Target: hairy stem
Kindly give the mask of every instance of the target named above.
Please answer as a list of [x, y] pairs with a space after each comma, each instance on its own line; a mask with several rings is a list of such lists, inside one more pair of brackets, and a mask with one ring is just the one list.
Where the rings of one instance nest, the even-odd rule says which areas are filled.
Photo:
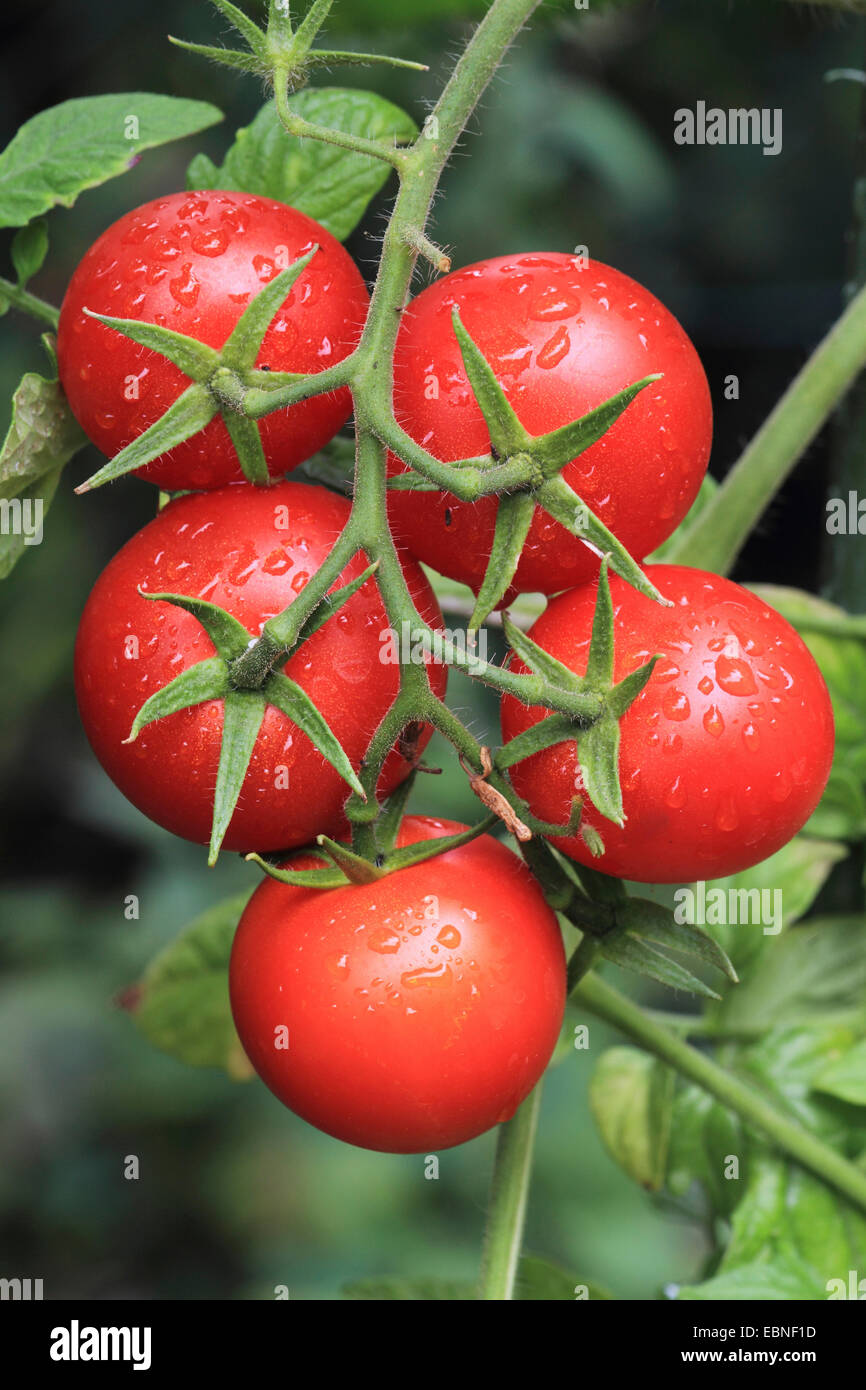
[[866, 1212], [866, 1175], [828, 1146], [788, 1118], [758, 1093], [648, 1014], [593, 973], [579, 983], [571, 998], [597, 1017], [612, 1025], [688, 1079], [694, 1082], [748, 1124], [754, 1126], [784, 1153], [820, 1178]]
[[668, 563], [691, 565], [725, 574], [729, 571], [747, 537], [776, 492], [866, 364], [866, 289], [860, 291], [802, 368], [695, 523], [686, 528], [670, 549]]
[[530, 1178], [542, 1087], [540, 1082], [510, 1120], [500, 1126], [492, 1178], [479, 1285], [479, 1299], [487, 1301], [513, 1301], [527, 1205]]
[[56, 330], [59, 322], [59, 310], [53, 305], [0, 276], [0, 301], [5, 300], [13, 307], [27, 313]]

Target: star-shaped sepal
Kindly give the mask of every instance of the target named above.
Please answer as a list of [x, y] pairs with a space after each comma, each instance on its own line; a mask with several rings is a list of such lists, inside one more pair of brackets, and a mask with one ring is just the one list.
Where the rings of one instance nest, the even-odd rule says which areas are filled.
[[[659, 656], [655, 656], [618, 682], [613, 682], [614, 638], [613, 610], [608, 571], [612, 558], [606, 555], [602, 561], [586, 672], [582, 677], [557, 660], [505, 617], [504, 630], [511, 647], [532, 675], [541, 679], [549, 690], [543, 702], [554, 708], [554, 712], [506, 744], [497, 754], [497, 766], [503, 769], [563, 741], [576, 741], [581, 790], [602, 816], [620, 826], [624, 824], [623, 802], [619, 773], [620, 720], [648, 682]], [[592, 718], [578, 721], [565, 708], [568, 695], [595, 696], [598, 710]], [[604, 849], [594, 828], [581, 825], [580, 831], [594, 854]]]
[[661, 376], [653, 373], [631, 384], [572, 423], [539, 436], [532, 436], [520, 421], [487, 360], [464, 326], [456, 306], [451, 314], [467, 377], [487, 425], [491, 443], [491, 467], [507, 462], [524, 464], [525, 482], [515, 490], [498, 494], [496, 522], [490, 557], [469, 624], [470, 631], [477, 630], [501, 600], [512, 583], [537, 506], [599, 555], [608, 555], [612, 569], [645, 596], [661, 603], [667, 603], [626, 549], [561, 476], [561, 469], [601, 439], [641, 391]]
[[[343, 747], [317, 708], [299, 685], [281, 671], [271, 671], [257, 688], [239, 688], [231, 682], [233, 665], [257, 640], [239, 621], [219, 606], [194, 596], [138, 591], [148, 600], [173, 604], [194, 616], [208, 634], [217, 654], [193, 665], [153, 695], [141, 706], [126, 742], [133, 742], [145, 726], [173, 714], [215, 699], [223, 703], [223, 729], [216, 783], [208, 863], [214, 865], [237, 804], [268, 705], [275, 707], [305, 735], [358, 796], [365, 799], [363, 787]], [[331, 593], [305, 622], [289, 655], [315, 632], [373, 575], [376, 565], [372, 565], [350, 583]]]
[[201, 431], [220, 413], [232, 440], [244, 475], [253, 484], [266, 485], [270, 480], [258, 423], [241, 413], [244, 390], [252, 388], [274, 388], [301, 380], [304, 374], [261, 370], [253, 366], [268, 328], [292, 288], [319, 249], [315, 247], [278, 274], [250, 301], [222, 348], [217, 350], [195, 339], [153, 323], [112, 317], [85, 309], [85, 313], [129, 339], [167, 358], [190, 378], [190, 384], [158, 420], [75, 490], [82, 494], [144, 466]]

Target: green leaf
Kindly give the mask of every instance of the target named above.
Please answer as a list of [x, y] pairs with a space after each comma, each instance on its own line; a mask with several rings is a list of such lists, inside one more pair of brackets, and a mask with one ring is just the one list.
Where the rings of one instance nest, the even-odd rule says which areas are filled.
[[675, 990], [683, 990], [708, 999], [717, 1000], [720, 996], [700, 979], [659, 948], [628, 933], [617, 930], [600, 939], [598, 943], [600, 954], [616, 965], [642, 975]]
[[772, 856], [742, 873], [677, 890], [674, 895], [678, 917], [692, 923], [696, 914], [702, 919], [698, 922], [724, 948], [740, 974], [748, 978], [749, 966], [765, 951], [775, 936], [805, 915], [833, 868], [847, 853], [845, 846], [799, 835]]
[[130, 993], [128, 1004], [136, 1026], [153, 1045], [188, 1065], [224, 1068], [235, 1080], [253, 1075], [242, 1049], [232, 1021], [228, 989], [228, 964], [234, 932], [251, 893], [247, 892], [219, 902], [193, 921], [149, 966], [139, 984]]
[[629, 898], [617, 910], [617, 923], [632, 935], [695, 957], [718, 970], [736, 983], [737, 975], [729, 958], [713, 938], [696, 926], [679, 923], [667, 907], [649, 899]]
[[586, 1283], [569, 1271], [546, 1259], [525, 1254], [520, 1260], [515, 1285], [515, 1299], [521, 1301], [573, 1301], [577, 1299], [600, 1300], [611, 1300], [613, 1295], [598, 1285]]
[[713, 1010], [712, 1017], [718, 1025], [735, 1031], [753, 1028], [765, 1030], [781, 1024], [806, 1024], [840, 1015], [840, 1021], [849, 1021], [858, 1014], [866, 1020], [866, 935], [862, 914], [832, 918], [816, 918], [784, 934], [752, 964], [736, 990], [729, 991], [723, 1003]]
[[672, 1111], [674, 1073], [659, 1061], [632, 1047], [616, 1046], [605, 1050], [594, 1070], [589, 1091], [590, 1107], [601, 1137], [609, 1153], [631, 1178], [649, 1190], [656, 1191], [662, 1186], [666, 1170]]
[[[239, 131], [220, 168], [200, 155], [189, 167], [186, 185], [190, 188], [229, 188], [269, 197], [298, 208], [326, 227], [338, 240], [344, 240], [359, 222], [369, 203], [389, 177], [389, 166], [381, 160], [320, 141], [302, 140], [288, 135], [279, 120], [272, 102], [267, 102], [249, 126]], [[373, 93], [356, 89], [310, 88], [289, 97], [290, 111], [307, 121], [372, 139], [412, 139], [418, 133], [414, 121], [396, 106]]]
[[862, 1041], [849, 1051], [833, 1061], [821, 1072], [813, 1083], [813, 1088], [819, 1091], [839, 1098], [855, 1105], [866, 1106], [866, 1041]]
[[11, 256], [17, 277], [19, 286], [24, 286], [41, 268], [48, 250], [48, 236], [45, 218], [38, 218], [27, 226], [20, 228], [13, 238], [11, 249]]
[[810, 1266], [793, 1258], [780, 1258], [772, 1261], [747, 1265], [719, 1274], [700, 1285], [680, 1288], [677, 1296], [679, 1300], [698, 1301], [813, 1301], [827, 1296]]
[[127, 171], [143, 151], [187, 136], [221, 121], [223, 113], [208, 103], [148, 93], [131, 93], [71, 99], [41, 112], [23, 125], [0, 156], [0, 226], [22, 226], [58, 204], [70, 207], [81, 193]]
[[13, 396], [11, 422], [0, 453], [0, 502], [4, 502], [6, 519], [0, 538], [0, 580], [8, 575], [24, 552], [40, 540], [44, 518], [56, 490], [63, 467], [88, 441], [71, 412], [58, 381], [50, 381], [33, 372], [24, 375]]

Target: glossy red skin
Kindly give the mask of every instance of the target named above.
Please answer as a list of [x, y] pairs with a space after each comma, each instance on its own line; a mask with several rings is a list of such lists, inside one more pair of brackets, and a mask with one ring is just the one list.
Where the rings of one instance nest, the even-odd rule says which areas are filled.
[[[632, 880], [661, 883], [711, 879], [745, 870], [778, 850], [801, 828], [818, 803], [829, 774], [834, 742], [834, 723], [827, 687], [811, 654], [788, 622], [754, 595], [723, 577], [680, 566], [658, 565], [644, 567], [662, 594], [675, 602], [673, 610], [651, 602], [615, 576], [610, 584], [615, 608], [615, 677], [620, 679], [656, 653], [662, 654], [647, 685], [621, 722], [620, 770], [626, 824], [621, 830], [586, 804], [585, 819], [603, 836], [605, 855], [594, 860], [579, 836], [552, 841], [572, 858], [602, 871]], [[513, 768], [514, 785], [539, 817], [562, 825], [567, 819], [577, 772], [575, 745], [570, 742], [535, 755]], [[533, 640], [581, 675], [585, 670], [597, 584], [591, 584], [557, 597], [530, 630]], [[502, 704], [503, 737], [508, 740], [548, 714], [507, 697]]]
[[[465, 846], [367, 885], [324, 891], [291, 887], [266, 879], [255, 892], [242, 917], [232, 951], [229, 980], [233, 1015], [244, 1050], [264, 1083], [295, 1113], [336, 1138], [365, 1148], [402, 1153], [432, 1152], [465, 1142], [511, 1116], [542, 1075], [559, 1035], [565, 1004], [565, 960], [560, 929], [538, 885], [518, 857], [487, 835]], [[411, 817], [404, 820], [398, 842], [405, 845], [465, 829], [453, 822]], [[276, 1031], [283, 1024], [289, 1029], [288, 1049], [275, 1048]]]
[[[94, 753], [117, 786], [147, 816], [182, 837], [205, 844], [209, 838], [222, 727], [222, 701], [211, 701], [147, 725], [133, 744], [123, 743], [144, 700], [188, 667], [214, 654], [212, 644], [197, 620], [172, 604], [143, 599], [136, 589], [197, 595], [225, 608], [257, 636], [266, 619], [291, 604], [328, 553], [350, 512], [346, 500], [319, 487], [285, 481], [265, 490], [245, 485], [175, 499], [123, 547], [98, 578], [81, 618], [75, 653], [75, 682], [81, 716]], [[307, 843], [319, 832], [338, 833], [343, 827], [347, 785], [281, 711], [269, 705], [224, 846], [228, 850], [272, 850]], [[388, 626], [375, 580], [368, 581], [282, 668], [311, 697], [357, 768], [374, 731], [398, 692], [398, 666], [380, 662], [380, 635]], [[434, 596], [420, 569], [407, 558], [405, 572], [424, 618], [435, 627], [441, 620]], [[385, 766], [380, 789], [391, 789], [407, 776], [411, 765], [394, 752]], [[437, 693], [444, 693], [448, 673], [443, 665], [430, 665], [430, 680]], [[356, 556], [334, 588], [361, 573], [365, 561]], [[288, 508], [288, 529], [275, 529], [276, 508]], [[125, 642], [137, 637], [139, 659], [125, 658]], [[281, 767], [288, 767], [288, 788], [274, 787]]]
[[[330, 233], [300, 211], [269, 199], [229, 190], [170, 194], [134, 209], [109, 227], [89, 249], [75, 271], [62, 304], [58, 333], [60, 378], [74, 414], [92, 441], [111, 458], [153, 424], [190, 384], [184, 373], [170, 362], [83, 313], [84, 308], [112, 316], [154, 322], [220, 349], [251, 299], [278, 273], [318, 244], [319, 249], [290, 292], [265, 335], [256, 363], [276, 371], [317, 372], [345, 358], [356, 344], [366, 313], [369, 295], [353, 260]], [[351, 412], [350, 394], [344, 389], [271, 414], [260, 423], [270, 473], [279, 477], [316, 452], [342, 427]], [[168, 491], [219, 487], [244, 478], [223, 420], [218, 415], [204, 430], [137, 472], [140, 476]], [[138, 376], [138, 401], [124, 398], [131, 376]]]
[[[709, 389], [699, 358], [681, 326], [656, 298], [630, 278], [602, 264], [557, 252], [485, 260], [439, 279], [416, 298], [405, 312], [395, 356], [395, 408], [398, 419], [415, 441], [446, 463], [490, 452], [489, 432], [467, 381], [450, 316], [457, 305], [465, 327], [485, 355], [523, 425], [534, 435], [564, 426], [650, 372], [664, 372], [664, 379], [645, 388], [601, 441], [564, 468], [563, 477], [638, 560], [648, 554], [676, 528], [699, 490], [711, 449], [712, 417]], [[495, 499], [466, 504], [445, 493], [391, 492], [388, 506], [396, 532], [413, 554], [446, 575], [479, 589], [489, 557], [495, 524]], [[537, 509], [510, 592], [556, 592], [589, 579], [598, 572], [598, 556]], [[432, 374], [438, 380], [439, 400], [427, 399]], [[401, 465], [391, 457], [391, 472], [401, 471]]]

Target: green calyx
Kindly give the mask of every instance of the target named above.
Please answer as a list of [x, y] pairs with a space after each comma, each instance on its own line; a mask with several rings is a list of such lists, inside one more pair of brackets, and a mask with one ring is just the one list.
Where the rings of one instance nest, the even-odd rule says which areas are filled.
[[425, 71], [426, 65], [383, 55], [337, 50], [314, 49], [313, 45], [330, 11], [333, 0], [314, 0], [305, 17], [295, 30], [292, 26], [289, 0], [270, 0], [267, 25], [263, 29], [229, 0], [211, 0], [214, 5], [246, 43], [246, 49], [225, 48], [193, 43], [169, 36], [173, 44], [232, 68], [272, 81], [281, 80], [287, 91], [293, 92], [304, 86], [315, 69], [320, 67], [331, 68], [338, 66], [380, 64]]
[[[219, 606], [193, 596], [139, 591], [148, 600], [173, 604], [195, 617], [212, 642], [217, 654], [193, 665], [148, 699], [137, 714], [127, 741], [132, 743], [147, 725], [178, 712], [215, 699], [223, 702], [223, 725], [208, 862], [214, 864], [238, 801], [267, 707], [272, 705], [287, 717], [310, 741], [356, 795], [365, 800], [365, 791], [342, 745], [306, 693], [283, 672], [270, 670], [252, 687], [238, 684], [238, 662], [257, 642], [240, 622]], [[327, 596], [301, 626], [294, 644], [283, 656], [288, 657], [319, 628], [372, 576], [376, 565], [371, 565], [356, 580]]]
[[459, 848], [485, 833], [496, 823], [497, 817], [491, 814], [475, 825], [463, 831], [397, 848], [396, 841], [405, 808], [414, 780], [414, 772], [397, 789], [384, 805], [373, 826], [372, 858], [363, 857], [348, 846], [323, 835], [317, 837], [315, 850], [303, 852], [320, 857], [327, 867], [314, 869], [279, 868], [276, 856], [266, 858], [257, 854], [248, 854], [247, 859], [258, 864], [272, 879], [296, 887], [327, 889], [373, 883], [393, 873], [425, 862], [443, 853]]
[[[504, 632], [512, 648], [531, 673], [530, 682], [520, 698], [552, 708], [555, 712], [509, 742], [497, 753], [496, 765], [503, 769], [556, 744], [566, 741], [576, 741], [581, 789], [601, 815], [620, 826], [625, 823], [619, 774], [620, 720], [651, 678], [657, 655], [617, 683], [613, 681], [614, 639], [613, 612], [608, 570], [612, 558], [607, 554], [602, 561], [586, 673], [582, 678], [543, 649], [505, 617]], [[578, 721], [572, 712], [577, 700], [585, 701], [588, 696], [596, 698], [596, 714]], [[542, 681], [546, 687], [545, 697], [539, 701], [532, 694], [531, 678]], [[564, 834], [562, 827], [545, 833]]]
[[195, 339], [153, 323], [115, 318], [85, 310], [87, 314], [134, 342], [167, 358], [190, 378], [190, 385], [154, 424], [75, 490], [81, 494], [143, 467], [201, 431], [220, 413], [232, 440], [244, 475], [253, 484], [267, 485], [270, 479], [257, 423], [242, 413], [246, 390], [261, 388], [263, 378], [272, 388], [302, 379], [300, 374], [265, 372], [253, 366], [269, 327], [291, 289], [319, 248], [315, 248], [275, 276], [249, 303], [221, 350], [214, 349]]
[[661, 377], [654, 373], [632, 384], [570, 424], [540, 436], [531, 436], [518, 418], [492, 368], [463, 325], [458, 308], [453, 309], [452, 318], [467, 378], [487, 424], [491, 446], [489, 469], [509, 468], [514, 481], [498, 495], [496, 524], [490, 558], [469, 623], [470, 632], [478, 629], [505, 595], [513, 579], [537, 506], [599, 554], [608, 554], [613, 570], [640, 592], [659, 603], [666, 602], [619, 541], [563, 479], [560, 470], [598, 441], [644, 388]]

